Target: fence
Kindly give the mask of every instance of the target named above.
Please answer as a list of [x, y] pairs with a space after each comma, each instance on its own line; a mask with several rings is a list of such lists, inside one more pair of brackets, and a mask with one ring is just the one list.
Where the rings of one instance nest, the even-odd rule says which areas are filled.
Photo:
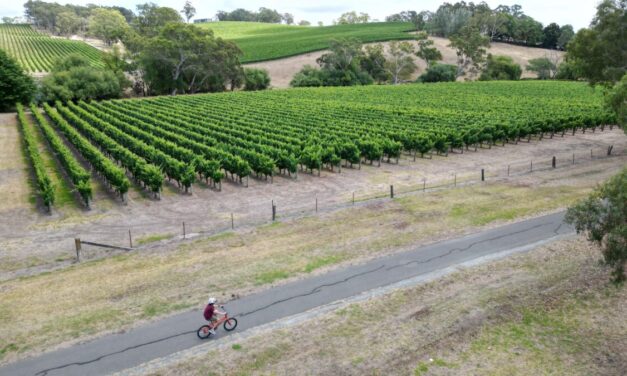
[[[536, 159], [523, 162], [512, 163], [498, 167], [479, 168], [473, 171], [451, 172], [449, 179], [430, 181], [424, 180], [419, 184], [410, 185], [392, 184], [383, 191], [371, 193], [347, 192], [346, 198], [336, 202], [324, 203], [317, 197], [311, 197], [311, 204], [304, 204], [299, 208], [282, 211], [278, 202], [274, 200], [269, 201], [265, 214], [261, 212], [253, 215], [247, 212], [247, 216], [232, 212], [221, 216], [221, 225], [214, 224], [210, 226], [196, 223], [192, 223], [188, 220], [180, 220], [180, 233], [172, 232], [162, 240], [171, 242], [205, 235], [214, 235], [237, 229], [250, 228], [274, 222], [280, 219], [295, 219], [323, 212], [329, 212], [341, 209], [365, 205], [378, 200], [384, 200], [410, 194], [431, 192], [463, 186], [478, 184], [487, 181], [504, 181], [515, 177], [542, 171], [561, 169], [597, 160], [627, 155], [627, 148], [616, 149], [612, 145], [605, 147], [595, 147], [584, 153], [567, 153], [557, 154], [549, 158]], [[132, 229], [125, 230], [123, 235], [118, 233], [115, 239], [120, 240], [126, 237], [128, 246], [122, 245], [111, 245], [79, 239], [75, 239], [77, 262], [81, 257], [82, 245], [88, 245], [115, 250], [129, 251], [150, 246], [150, 244], [136, 244], [134, 248]], [[172, 220], [169, 227], [172, 228]]]

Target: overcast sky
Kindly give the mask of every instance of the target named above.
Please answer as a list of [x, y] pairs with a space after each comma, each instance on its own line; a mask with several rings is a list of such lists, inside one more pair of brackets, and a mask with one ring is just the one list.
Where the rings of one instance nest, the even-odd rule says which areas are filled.
[[[191, 0], [197, 11], [196, 18], [204, 18], [213, 17], [218, 10], [232, 10], [237, 8], [256, 9], [263, 6], [274, 9], [282, 13], [288, 12], [293, 14], [298, 22], [304, 18], [314, 24], [322, 20], [325, 25], [329, 24], [343, 12], [354, 10], [360, 12], [365, 12], [375, 19], [384, 20], [385, 16], [405, 10], [428, 10], [435, 11], [444, 0], [341, 0], [241, 0], [215, 0], [209, 1]], [[520, 4], [525, 14], [529, 15], [546, 25], [551, 22], [556, 22], [561, 25], [570, 24], [574, 26], [575, 30], [588, 26], [594, 15], [598, 0], [519, 0], [510, 2], [502, 0], [488, 0], [487, 3], [493, 8], [501, 4]], [[114, 5], [121, 6], [135, 10], [135, 5], [147, 1], [129, 0], [76, 0], [67, 2], [60, 0], [59, 3], [85, 4], [90, 3], [109, 6]], [[0, 0], [0, 16], [16, 16], [23, 15], [23, 3], [27, 0]], [[158, 5], [171, 7], [179, 11], [186, 0], [154, 0]], [[449, 0], [452, 4], [456, 0]]]

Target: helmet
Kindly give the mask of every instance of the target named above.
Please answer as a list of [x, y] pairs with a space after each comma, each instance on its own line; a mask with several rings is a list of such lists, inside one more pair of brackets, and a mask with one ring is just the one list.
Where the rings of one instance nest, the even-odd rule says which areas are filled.
[[215, 299], [217, 298], [211, 297], [208, 300], [208, 304], [212, 304], [216, 303], [217, 300]]

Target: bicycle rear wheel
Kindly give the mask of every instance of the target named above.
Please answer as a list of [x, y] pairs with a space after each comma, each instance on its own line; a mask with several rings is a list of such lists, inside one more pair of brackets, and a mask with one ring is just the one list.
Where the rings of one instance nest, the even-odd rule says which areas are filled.
[[202, 325], [197, 331], [197, 335], [200, 339], [204, 339], [208, 338], [211, 334], [209, 325]]
[[234, 330], [237, 326], [238, 323], [236, 318], [230, 318], [225, 321], [223, 326], [226, 331], [230, 331]]

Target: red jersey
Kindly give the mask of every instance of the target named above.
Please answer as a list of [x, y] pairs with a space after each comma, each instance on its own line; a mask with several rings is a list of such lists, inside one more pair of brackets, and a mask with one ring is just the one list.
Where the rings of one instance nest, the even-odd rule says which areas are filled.
[[213, 304], [208, 304], [204, 310], [204, 313], [203, 313], [205, 320], [210, 321], [213, 316], [214, 312], [215, 309]]

